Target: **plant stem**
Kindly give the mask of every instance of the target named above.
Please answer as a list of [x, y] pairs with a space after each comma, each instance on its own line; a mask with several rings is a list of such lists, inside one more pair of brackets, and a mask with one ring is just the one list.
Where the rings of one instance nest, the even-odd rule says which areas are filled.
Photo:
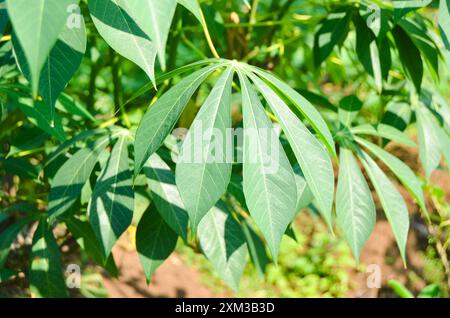
[[200, 17], [201, 19], [201, 24], [209, 47], [212, 53], [215, 58], [220, 58], [220, 57], [215, 47], [210, 35], [205, 18], [202, 10], [199, 4]]

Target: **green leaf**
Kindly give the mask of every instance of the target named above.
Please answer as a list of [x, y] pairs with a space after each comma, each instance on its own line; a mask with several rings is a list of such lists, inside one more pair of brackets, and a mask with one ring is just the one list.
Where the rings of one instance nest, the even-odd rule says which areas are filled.
[[314, 42], [314, 64], [318, 69], [322, 63], [332, 52], [335, 46], [343, 43], [348, 34], [351, 18], [351, 11], [347, 8], [343, 8], [338, 11], [330, 13], [322, 23], [320, 28], [315, 35]]
[[388, 282], [388, 286], [393, 290], [395, 294], [401, 298], [414, 298], [414, 296], [403, 284], [398, 281], [394, 280], [389, 280]]
[[298, 212], [302, 209], [308, 206], [313, 200], [313, 195], [308, 185], [304, 175], [298, 163], [296, 163], [293, 167], [293, 169], [297, 186], [297, 200], [296, 211]]
[[334, 190], [334, 176], [332, 164], [330, 157], [325, 149], [322, 145], [310, 132], [306, 127], [295, 115], [284, 102], [280, 99], [276, 93], [261, 80], [252, 74], [251, 78], [268, 103], [279, 122], [291, 146], [297, 160], [305, 177], [309, 187], [315, 198], [322, 214], [330, 227], [331, 229], [331, 218]]
[[10, 174], [16, 175], [25, 179], [38, 180], [39, 172], [39, 166], [34, 165], [28, 160], [24, 158], [15, 158], [13, 157], [5, 159], [1, 158], [0, 161], [3, 165], [4, 169]]
[[155, 271], [170, 255], [175, 249], [178, 237], [176, 233], [165, 223], [163, 219], [156, 210], [155, 206], [152, 203], [149, 208], [142, 217], [138, 225], [136, 233], [136, 248], [148, 283], [150, 283], [152, 275]]
[[44, 218], [42, 219], [34, 234], [31, 252], [31, 261], [29, 277], [31, 293], [36, 297], [53, 298], [68, 297], [65, 280], [62, 271], [62, 265], [60, 259], [60, 251], [52, 232]]
[[244, 122], [244, 134], [243, 179], [244, 193], [249, 210], [266, 239], [273, 257], [276, 260], [281, 240], [288, 226], [296, 214], [296, 208], [297, 198], [295, 178], [290, 164], [274, 130], [271, 123], [266, 115], [263, 107], [249, 81], [245, 76], [238, 72], [242, 90], [242, 103]]
[[428, 66], [433, 77], [437, 80], [439, 79], [439, 57], [440, 53], [437, 46], [431, 37], [427, 34], [428, 30], [428, 26], [423, 23], [419, 22], [421, 20], [405, 19], [401, 19], [398, 23], [403, 29], [410, 37], [412, 41], [422, 54], [422, 55]]
[[379, 125], [375, 127], [369, 124], [365, 124], [351, 128], [351, 132], [354, 134], [367, 135], [376, 136], [388, 139], [402, 144], [411, 147], [415, 147], [417, 146], [413, 140], [407, 135], [401, 131], [397, 129], [392, 126], [380, 123]]
[[355, 140], [366, 148], [374, 155], [380, 159], [397, 177], [408, 190], [414, 198], [425, 213], [428, 213], [426, 207], [422, 189], [420, 180], [418, 178], [410, 168], [402, 161], [386, 151], [370, 142], [366, 141], [362, 138], [356, 137]]
[[372, 232], [376, 221], [376, 212], [370, 189], [359, 167], [355, 158], [350, 150], [341, 147], [339, 173], [336, 197], [336, 206], [337, 222], [343, 231], [356, 258], [359, 259], [360, 253], [362, 248]]
[[439, 144], [439, 138], [436, 131], [436, 124], [434, 119], [427, 109], [423, 108], [419, 108], [416, 112], [417, 126], [419, 142], [419, 156], [425, 171], [426, 177], [428, 179], [430, 178], [433, 171], [438, 167], [441, 160], [441, 153]]
[[202, 17], [200, 5], [198, 1], [199, 0], [177, 0], [177, 2], [183, 6], [188, 10], [201, 22], [202, 22], [202, 20], [201, 15]]
[[281, 80], [271, 74], [270, 73], [255, 67], [245, 66], [249, 69], [273, 85], [281, 95], [288, 99], [305, 118], [308, 121], [324, 143], [330, 153], [335, 157], [336, 157], [335, 145], [331, 134], [326, 123], [318, 111], [311, 103], [292, 88]]
[[219, 275], [233, 290], [238, 291], [240, 279], [243, 273], [247, 259], [247, 249], [245, 237], [239, 224], [232, 216], [223, 203], [224, 202], [220, 202], [210, 210], [200, 222], [198, 231], [198, 235], [201, 247], [205, 255], [213, 265]]
[[129, 6], [129, 1], [123, 0], [89, 0], [89, 10], [93, 21], [99, 33], [108, 44], [112, 48], [121, 55], [135, 63], [146, 73], [149, 78], [155, 85], [154, 65], [157, 53], [157, 49], [146, 32], [142, 30], [135, 20]]
[[[383, 89], [383, 79], [386, 79], [391, 65], [391, 59], [389, 42], [386, 38], [377, 39], [377, 37], [368, 26], [368, 21], [364, 21], [359, 15], [355, 15], [354, 22], [355, 20], [356, 34], [356, 53], [364, 68], [374, 79], [378, 93], [381, 93]], [[383, 15], [379, 18], [383, 20]]]
[[441, 298], [440, 286], [437, 284], [432, 284], [427, 286], [422, 289], [417, 297], [420, 298]]
[[241, 224], [242, 230], [245, 236], [246, 242], [250, 256], [252, 262], [259, 274], [263, 277], [266, 270], [266, 268], [270, 261], [266, 251], [266, 248], [264, 243], [260, 236], [258, 235], [248, 221], [249, 220], [242, 220]]
[[157, 50], [160, 63], [163, 70], [166, 70], [165, 55], [166, 43], [177, 4], [177, 0], [145, 0], [143, 1], [129, 1], [128, 4], [131, 14], [135, 21], [145, 33], [149, 35]]
[[412, 11], [415, 11], [421, 8], [428, 6], [432, 1], [433, 0], [422, 0], [418, 1], [404, 0], [393, 0], [394, 10], [394, 17], [395, 21], [397, 21], [407, 14]]
[[404, 263], [406, 264], [405, 252], [409, 226], [409, 217], [406, 204], [402, 196], [381, 169], [377, 165], [374, 160], [365, 153], [361, 151], [360, 155], [359, 155], [363, 165], [377, 193], [386, 216], [392, 229]]
[[67, 161], [63, 164], [56, 174], [51, 185], [48, 208], [50, 219], [53, 220], [68, 210], [76, 201], [81, 194], [82, 188], [89, 178], [100, 154], [106, 147], [110, 140], [108, 137], [104, 137], [90, 144], [85, 148], [78, 151]]
[[34, 219], [29, 218], [25, 218], [15, 222], [6, 228], [1, 231], [0, 236], [0, 268], [4, 266], [10, 251], [11, 246], [14, 242], [17, 236], [27, 224]]
[[[73, 26], [68, 23], [64, 26], [58, 37], [57, 41], [51, 50], [40, 73], [39, 82], [39, 89], [38, 91], [46, 105], [51, 109], [52, 116], [57, 99], [81, 64], [82, 59], [86, 50], [86, 33], [84, 21], [82, 15], [78, 14], [80, 21], [80, 26]], [[13, 43], [15, 55], [22, 72], [28, 80], [32, 80], [32, 75], [23, 50], [15, 35], [13, 37]]]
[[104, 266], [108, 273], [115, 277], [119, 276], [118, 275], [118, 271], [112, 253], [106, 259], [103, 253], [102, 248], [93, 231], [90, 225], [87, 221], [82, 221], [74, 217], [65, 220], [67, 227], [74, 237], [76, 238], [77, 242], [80, 246], [92, 260], [101, 266]]
[[405, 31], [401, 27], [397, 25], [392, 31], [393, 36], [397, 47], [400, 58], [406, 73], [411, 78], [418, 94], [419, 92], [420, 94], [422, 81], [424, 71], [423, 68], [423, 64], [420, 52], [414, 43]]
[[[159, 85], [170, 79], [172, 79], [177, 76], [189, 72], [198, 67], [216, 63], [222, 61], [219, 59], [210, 58], [212, 59], [205, 59], [182, 66], [174, 70], [162, 74], [156, 78], [156, 85]], [[133, 101], [155, 88], [153, 83], [148, 83], [143, 86], [128, 99], [123, 105], [126, 105]]]
[[129, 168], [129, 161], [127, 148], [128, 144], [127, 140], [128, 136], [124, 135], [119, 138], [105, 164], [97, 180], [89, 205], [89, 220], [96, 236], [100, 241], [104, 255], [108, 256], [115, 243], [131, 223], [134, 205], [134, 194], [132, 186], [132, 175]]
[[187, 238], [188, 215], [184, 208], [184, 205], [175, 182], [175, 176], [168, 165], [156, 154], [153, 154], [149, 159], [143, 169], [147, 179], [147, 183], [150, 190], [153, 201], [159, 213], [170, 228], [183, 238], [185, 241]]
[[356, 95], [350, 95], [341, 99], [339, 105], [338, 113], [339, 121], [346, 126], [350, 127], [354, 119], [357, 115], [361, 108], [362, 108], [363, 104]]
[[155, 102], [145, 114], [137, 130], [134, 147], [135, 151], [135, 169], [134, 174], [137, 176], [150, 156], [160, 147], [164, 140], [174, 127], [187, 103], [199, 86], [213, 71], [222, 66], [222, 64], [215, 64], [203, 68], [195, 72], [182, 80], [169, 90]]
[[245, 201], [245, 198], [243, 190], [243, 179], [241, 174], [236, 174], [232, 173], [230, 182], [227, 189], [227, 192], [233, 196], [241, 206], [243, 209], [248, 211], [248, 208]]
[[217, 202], [226, 191], [231, 177], [232, 157], [229, 153], [231, 148], [231, 138], [227, 138], [231, 125], [231, 97], [233, 76], [234, 72], [233, 68], [229, 67], [221, 75], [196, 117], [183, 143], [176, 167], [176, 181], [183, 201], [188, 212], [193, 231], [195, 232], [201, 219]]
[[61, 121], [58, 114], [52, 113], [51, 109], [41, 101], [36, 100], [32, 100], [29, 98], [20, 98], [16, 104], [19, 109], [23, 112], [32, 123], [42, 130], [48, 133], [53, 136], [60, 141], [64, 141], [66, 137], [65, 133], [62, 126]]
[[98, 122], [97, 121], [89, 111], [72, 97], [66, 94], [62, 94], [59, 98], [56, 103], [56, 108], [60, 110], [62, 110], [72, 115], [80, 116], [82, 118], [87, 119], [94, 123]]
[[67, 140], [57, 147], [57, 149], [52, 152], [48, 157], [46, 161], [46, 166], [49, 166], [53, 162], [60, 156], [64, 154], [68, 149], [76, 144], [76, 143], [89, 138], [97, 135], [100, 136], [108, 133], [111, 135], [111, 139], [118, 136], [112, 135], [115, 131], [117, 135], [117, 127], [111, 127], [109, 128], [100, 128], [89, 130], [83, 131], [79, 133], [72, 138]]
[[392, 102], [387, 105], [386, 110], [381, 121], [381, 123], [394, 127], [398, 130], [403, 132], [411, 121], [412, 113], [410, 104], [405, 102]]
[[439, 13], [439, 27], [441, 35], [442, 38], [446, 48], [450, 51], [450, 0], [440, 0]]
[[78, 0], [34, 0], [31, 2], [28, 0], [7, 0], [6, 2], [9, 16], [11, 20], [14, 30], [23, 49], [30, 69], [33, 94], [36, 95], [38, 91], [40, 73], [44, 65], [51, 50], [55, 44], [60, 34], [68, 20], [71, 6], [77, 5]]

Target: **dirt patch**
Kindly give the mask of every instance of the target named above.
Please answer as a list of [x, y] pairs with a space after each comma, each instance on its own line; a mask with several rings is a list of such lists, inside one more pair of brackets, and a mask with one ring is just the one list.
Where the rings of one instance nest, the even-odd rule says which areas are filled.
[[171, 255], [155, 273], [150, 285], [146, 285], [146, 279], [141, 266], [137, 252], [133, 249], [128, 247], [130, 244], [126, 242], [126, 239], [121, 239], [121, 244], [118, 244], [113, 250], [113, 254], [116, 260], [117, 266], [120, 272], [120, 277], [114, 278], [104, 275], [104, 284], [110, 297], [115, 298], [140, 298], [144, 297], [181, 298], [197, 298], [216, 297], [200, 280], [200, 274], [185, 265], [180, 257], [175, 253]]

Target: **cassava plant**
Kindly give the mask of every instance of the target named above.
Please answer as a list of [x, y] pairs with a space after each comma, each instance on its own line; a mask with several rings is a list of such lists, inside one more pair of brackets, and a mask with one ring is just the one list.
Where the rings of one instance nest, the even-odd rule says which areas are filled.
[[[435, 218], [433, 205], [425, 200], [424, 192], [434, 170], [446, 170], [450, 161], [450, 109], [447, 103], [450, 41], [450, 1], [385, 1], [245, 0], [221, 1], [167, 0], [0, 0], [0, 138], [3, 148], [0, 157], [2, 185], [0, 201], [0, 283], [23, 270], [33, 296], [58, 297], [69, 296], [63, 272], [67, 264], [61, 262], [61, 246], [73, 240], [91, 260], [117, 276], [112, 249], [130, 226], [136, 226], [135, 244], [148, 283], [157, 268], [171, 255], [179, 241], [206, 256], [224, 282], [237, 291], [243, 270], [249, 261], [262, 273], [269, 258], [276, 262], [281, 240], [289, 234], [297, 214], [305, 207], [318, 211], [331, 232], [344, 235], [356, 259], [376, 225], [376, 201], [389, 222], [405, 266], [410, 214], [397, 184], [401, 183], [415, 201], [448, 274], [448, 216]], [[9, 261], [11, 247], [21, 233], [31, 234], [27, 268], [14, 268]], [[416, 132], [422, 169], [414, 169], [386, 148], [392, 141], [409, 149], [417, 146], [410, 132]]]

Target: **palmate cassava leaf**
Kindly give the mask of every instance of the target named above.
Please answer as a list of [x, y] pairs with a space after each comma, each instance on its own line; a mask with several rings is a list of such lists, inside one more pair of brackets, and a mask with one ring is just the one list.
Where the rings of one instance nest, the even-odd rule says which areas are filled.
[[[39, 78], [39, 87], [38, 91], [46, 105], [51, 109], [52, 116], [57, 99], [81, 64], [86, 48], [86, 33], [84, 21], [81, 14], [77, 13], [79, 17], [79, 22], [72, 24], [66, 23], [58, 36], [57, 40], [46, 59]], [[24, 52], [16, 36], [13, 36], [13, 45], [16, 58], [22, 72], [29, 81], [31, 81], [31, 76], [30, 67], [28, 63]]]
[[362, 151], [360, 151], [359, 156], [362, 163], [377, 193], [385, 214], [393, 231], [403, 262], [406, 264], [406, 244], [409, 227], [409, 219], [408, 210], [405, 201], [401, 195], [381, 169], [378, 166], [372, 158]]
[[[183, 143], [176, 167], [176, 180], [182, 199], [189, 214], [189, 218], [194, 232], [203, 216], [214, 206], [227, 189], [231, 176], [232, 162], [229, 153], [231, 149], [231, 140], [227, 140], [227, 134], [231, 128], [231, 87], [234, 71], [232, 67], [228, 67], [220, 77], [196, 117]], [[203, 141], [199, 148], [198, 139]]]
[[64, 26], [67, 22], [73, 6], [78, 4], [78, 0], [35, 0], [30, 2], [29, 0], [7, 0], [6, 2], [9, 16], [21, 46], [28, 62], [31, 78], [33, 94], [37, 95], [40, 77], [40, 73], [44, 65], [51, 50], [55, 44]]
[[155, 102], [145, 114], [140, 123], [136, 135], [134, 147], [135, 149], [135, 169], [134, 174], [137, 176], [150, 156], [160, 147], [164, 140], [174, 127], [184, 108], [189, 100], [200, 85], [213, 71], [222, 66], [222, 64], [218, 63], [203, 68], [195, 72], [182, 80], [169, 90]]
[[155, 271], [170, 255], [175, 249], [178, 237], [176, 233], [168, 226], [156, 210], [155, 205], [151, 204], [139, 222], [136, 233], [136, 247], [148, 284]]
[[92, 227], [97, 238], [101, 244], [102, 250], [105, 256], [109, 255], [115, 243], [131, 223], [133, 215], [134, 199], [134, 194], [132, 186], [132, 175], [130, 171], [128, 153], [128, 135], [122, 135], [115, 144], [96, 182], [88, 208], [89, 212], [89, 220]]
[[37, 297], [54, 298], [67, 297], [68, 295], [60, 258], [61, 257], [58, 245], [54, 237], [51, 229], [45, 219], [42, 218], [34, 234], [31, 251], [31, 262], [29, 276], [30, 286], [30, 290], [33, 296]]
[[177, 4], [177, 0], [134, 0], [127, 3], [129, 9], [132, 16], [143, 31], [148, 34], [157, 50], [160, 64], [162, 69], [166, 70], [165, 53], [166, 44], [170, 28]]
[[138, 65], [148, 76], [151, 82], [155, 84], [154, 66], [157, 53], [157, 49], [151, 40], [149, 35], [138, 24], [129, 7], [129, 1], [121, 0], [89, 0], [89, 10], [93, 21], [98, 31], [104, 40], [118, 53]]
[[82, 188], [89, 178], [100, 154], [106, 147], [110, 141], [110, 135], [99, 139], [87, 145], [87, 147], [77, 151], [72, 157], [63, 164], [56, 174], [51, 184], [51, 188], [48, 201], [49, 201], [48, 208], [50, 218], [53, 220], [68, 210], [76, 201], [81, 194]]
[[175, 176], [168, 165], [155, 152], [149, 159], [145, 165], [143, 170], [145, 175], [147, 178], [147, 183], [155, 206], [158, 212], [170, 228], [185, 240], [187, 240], [188, 214], [185, 209], [175, 181]]
[[323, 215], [331, 229], [332, 206], [334, 193], [334, 177], [331, 159], [326, 150], [318, 140], [313, 136], [302, 122], [295, 115], [277, 94], [260, 79], [252, 74], [251, 78], [258, 89], [267, 101], [275, 116], [278, 120], [286, 136], [310, 188]]
[[206, 256], [212, 264], [219, 275], [233, 290], [237, 291], [239, 288], [239, 282], [244, 270], [248, 253], [246, 243], [246, 239], [242, 230], [239, 224], [227, 209], [223, 202], [219, 201], [218, 204], [211, 209], [200, 222], [198, 230], [198, 235], [201, 247]]
[[336, 209], [337, 221], [339, 225], [344, 232], [346, 238], [356, 258], [358, 259], [362, 248], [369, 237], [374, 227], [376, 219], [376, 212], [370, 189], [359, 167], [355, 158], [350, 150], [341, 147], [339, 166], [339, 173], [336, 197]]
[[281, 239], [296, 213], [297, 196], [295, 179], [294, 174], [286, 155], [255, 91], [246, 76], [238, 71], [242, 92], [242, 104], [244, 120], [244, 143], [243, 166], [243, 185], [246, 202], [250, 213], [265, 237], [273, 257], [276, 260]]

